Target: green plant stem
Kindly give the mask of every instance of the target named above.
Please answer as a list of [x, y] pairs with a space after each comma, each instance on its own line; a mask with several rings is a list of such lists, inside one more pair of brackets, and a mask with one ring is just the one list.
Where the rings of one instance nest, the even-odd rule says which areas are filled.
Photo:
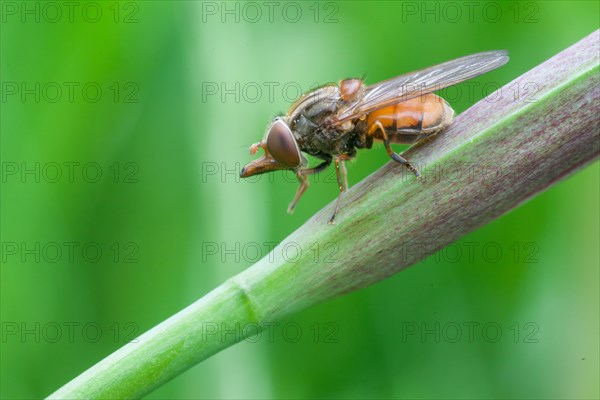
[[[258, 324], [275, 320], [337, 296], [375, 283], [417, 262], [468, 233], [500, 216], [554, 183], [596, 159], [600, 151], [598, 58], [600, 35], [596, 32], [482, 100], [458, 117], [451, 128], [430, 142], [414, 146], [403, 155], [419, 166], [425, 176], [419, 181], [402, 167], [392, 161], [355, 186], [344, 196], [342, 210], [335, 225], [326, 224], [334, 205], [330, 204], [314, 216], [263, 259], [247, 270], [227, 281], [204, 297], [98, 363], [50, 396], [54, 398], [139, 398], [201, 361], [255, 332]], [[221, 334], [225, 328], [230, 330], [237, 323], [244, 328], [239, 336]], [[316, 243], [321, 251], [317, 258], [313, 249]], [[292, 260], [290, 254], [300, 254]]]

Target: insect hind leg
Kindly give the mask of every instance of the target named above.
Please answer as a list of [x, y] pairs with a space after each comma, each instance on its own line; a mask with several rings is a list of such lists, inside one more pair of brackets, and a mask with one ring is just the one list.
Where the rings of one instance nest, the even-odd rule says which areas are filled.
[[420, 174], [416, 167], [410, 162], [393, 151], [391, 147], [388, 135], [380, 121], [375, 121], [368, 130], [367, 135], [371, 137], [375, 135], [379, 129], [386, 151], [391, 158], [406, 167], [415, 174], [416, 177], [419, 178]]

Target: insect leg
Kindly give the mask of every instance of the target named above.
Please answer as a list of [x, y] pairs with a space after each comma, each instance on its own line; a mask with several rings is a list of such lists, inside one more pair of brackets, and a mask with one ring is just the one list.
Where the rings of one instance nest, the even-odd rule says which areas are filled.
[[330, 225], [331, 224], [335, 223], [335, 217], [339, 211], [341, 202], [342, 194], [346, 191], [348, 187], [347, 178], [347, 172], [344, 161], [345, 157], [341, 156], [335, 158], [335, 163], [336, 175], [340, 192], [337, 200], [335, 209], [333, 214], [329, 221]]
[[325, 169], [331, 164], [331, 160], [327, 160], [315, 167], [296, 171], [296, 175], [300, 183], [300, 185], [293, 200], [288, 207], [288, 213], [292, 213], [296, 205], [300, 198], [309, 186], [309, 183], [307, 177], [305, 176], [317, 173]]
[[265, 144], [262, 142], [259, 142], [252, 144], [250, 148], [250, 154], [252, 155], [256, 154], [259, 148], [265, 148]]
[[347, 190], [349, 186], [348, 184], [347, 171], [344, 159], [340, 158], [340, 164], [341, 172], [343, 176], [344, 180], [344, 185], [346, 190]]
[[309, 184], [307, 178], [298, 171], [296, 175], [300, 183], [300, 185], [293, 200], [289, 205], [287, 211], [289, 214], [293, 213], [295, 207], [298, 201], [303, 194], [309, 186]]
[[393, 151], [390, 145], [388, 136], [383, 126], [380, 121], [375, 121], [368, 130], [367, 135], [372, 136], [378, 129], [382, 132], [383, 143], [388, 154], [392, 159], [406, 166], [410, 170], [414, 173], [417, 178], [420, 177], [420, 173], [410, 162], [399, 155]]

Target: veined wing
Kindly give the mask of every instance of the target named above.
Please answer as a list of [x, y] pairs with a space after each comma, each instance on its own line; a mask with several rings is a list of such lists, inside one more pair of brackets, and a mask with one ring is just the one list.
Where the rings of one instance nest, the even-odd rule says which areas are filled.
[[420, 70], [408, 73], [370, 86], [366, 87], [363, 96], [339, 110], [334, 121], [336, 125], [348, 120], [357, 118], [379, 109], [451, 86], [498, 68], [508, 62], [509, 58], [507, 50], [497, 50], [473, 54]]

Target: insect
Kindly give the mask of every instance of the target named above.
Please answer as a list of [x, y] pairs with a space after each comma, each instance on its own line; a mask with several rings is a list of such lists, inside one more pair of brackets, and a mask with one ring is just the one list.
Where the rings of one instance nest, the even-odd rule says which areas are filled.
[[[413, 172], [417, 178], [421, 175], [416, 167], [391, 149], [390, 143], [410, 144], [440, 133], [452, 123], [455, 112], [446, 101], [432, 92], [457, 84], [502, 66], [509, 60], [507, 51], [499, 50], [474, 54], [406, 74], [366, 87], [362, 79], [352, 78], [343, 80], [336, 84], [329, 84], [313, 90], [303, 95], [291, 106], [286, 115], [274, 118], [269, 125], [263, 140], [251, 146], [250, 153], [254, 155], [259, 149], [263, 149], [264, 155], [246, 165], [239, 174], [243, 178], [278, 170], [293, 170], [300, 184], [295, 196], [287, 209], [290, 214], [309, 185], [307, 176], [322, 171], [334, 163], [339, 189], [339, 193], [334, 211], [329, 222], [333, 224], [339, 211], [342, 195], [348, 188], [346, 168], [344, 162], [355, 157], [357, 149], [371, 149], [375, 140], [382, 142], [389, 157]], [[304, 152], [322, 160], [320, 165], [309, 167]]]

